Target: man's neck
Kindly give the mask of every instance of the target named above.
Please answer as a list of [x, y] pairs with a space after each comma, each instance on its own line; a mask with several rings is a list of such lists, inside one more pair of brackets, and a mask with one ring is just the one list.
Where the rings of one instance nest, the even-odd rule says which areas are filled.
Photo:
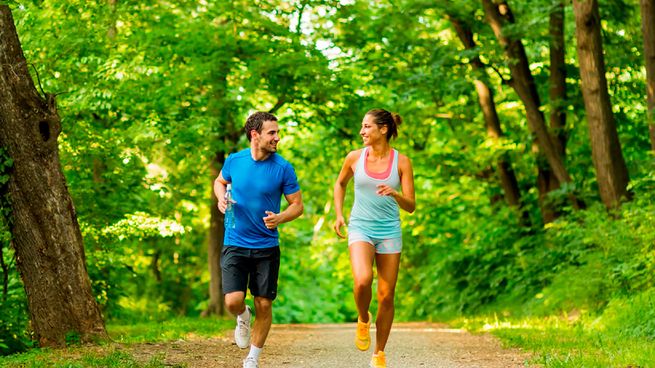
[[256, 148], [251, 146], [251, 157], [256, 161], [263, 161], [269, 158], [272, 154], [272, 153], [260, 150]]

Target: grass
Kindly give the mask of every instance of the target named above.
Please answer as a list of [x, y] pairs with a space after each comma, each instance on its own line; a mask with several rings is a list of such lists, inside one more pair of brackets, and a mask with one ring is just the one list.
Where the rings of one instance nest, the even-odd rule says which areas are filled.
[[[476, 332], [489, 332], [501, 339], [505, 347], [517, 347], [532, 353], [534, 357], [530, 363], [546, 368], [574, 367], [603, 367], [638, 368], [655, 367], [655, 339], [627, 334], [614, 324], [604, 324], [601, 318], [585, 315], [576, 317], [553, 317], [513, 319], [503, 319], [482, 317], [453, 320], [452, 325]], [[99, 346], [89, 347], [74, 346], [64, 349], [34, 349], [26, 353], [0, 358], [0, 367], [24, 367], [35, 368], [48, 367], [63, 368], [92, 367], [131, 367], [157, 368], [166, 366], [161, 356], [155, 356], [146, 362], [138, 361], [118, 344], [104, 344]], [[153, 343], [186, 339], [192, 336], [211, 337], [233, 327], [233, 319], [173, 318], [165, 321], [109, 323], [107, 329], [113, 341], [122, 344]]]
[[627, 336], [620, 331], [606, 328], [600, 323], [590, 317], [582, 317], [574, 319], [548, 317], [544, 318], [529, 318], [518, 320], [506, 320], [500, 321], [495, 318], [480, 318], [458, 320], [454, 324], [475, 332], [482, 332], [487, 331], [498, 337], [506, 347], [517, 347], [533, 354], [534, 358], [530, 363], [546, 368], [575, 367], [619, 367], [624, 368], [655, 367], [655, 343], [652, 339]]
[[[154, 368], [165, 367], [162, 357], [158, 356], [153, 357], [147, 362], [140, 362], [122, 348], [120, 344], [104, 343], [94, 347], [72, 346], [62, 349], [33, 349], [25, 353], [0, 358], [0, 367], [52, 368], [105, 367]], [[179, 340], [195, 336], [207, 337], [216, 336], [226, 329], [233, 328], [234, 323], [233, 319], [199, 318], [173, 318], [163, 321], [136, 322], [132, 323], [125, 322], [107, 323], [107, 329], [112, 341], [121, 344], [133, 344], [147, 342], [153, 343]]]

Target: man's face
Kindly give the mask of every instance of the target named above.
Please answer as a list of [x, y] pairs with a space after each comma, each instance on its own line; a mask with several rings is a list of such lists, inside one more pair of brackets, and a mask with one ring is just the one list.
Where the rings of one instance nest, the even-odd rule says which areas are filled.
[[254, 133], [253, 137], [256, 148], [264, 152], [273, 153], [277, 152], [277, 145], [280, 140], [278, 123], [275, 121], [265, 121], [262, 126], [262, 130], [261, 133], [253, 132]]

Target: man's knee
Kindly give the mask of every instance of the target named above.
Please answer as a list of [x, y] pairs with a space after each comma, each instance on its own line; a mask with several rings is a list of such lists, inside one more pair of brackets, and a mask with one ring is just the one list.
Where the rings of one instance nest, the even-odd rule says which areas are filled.
[[230, 293], [224, 295], [226, 309], [230, 312], [235, 315], [242, 313], [245, 307], [244, 298], [245, 300], [245, 293], [241, 292], [234, 292]]
[[273, 301], [270, 299], [263, 297], [255, 297], [254, 300], [255, 307], [257, 312], [260, 313], [270, 314], [272, 310], [272, 305]]

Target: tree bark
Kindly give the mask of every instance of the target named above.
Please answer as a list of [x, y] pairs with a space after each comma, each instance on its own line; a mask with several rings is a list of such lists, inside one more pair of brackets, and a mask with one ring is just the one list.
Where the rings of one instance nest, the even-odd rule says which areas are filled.
[[[202, 316], [215, 315], [225, 315], [223, 291], [222, 290], [222, 273], [220, 265], [220, 259], [224, 236], [223, 214], [218, 210], [217, 199], [212, 188], [210, 214], [210, 223], [208, 241], [208, 264], [210, 276], [209, 295], [209, 302], [207, 308], [202, 312]], [[210, 170], [213, 189], [213, 181], [217, 178], [224, 161], [224, 152], [217, 152], [213, 161], [210, 166]]]
[[528, 124], [531, 130], [535, 136], [541, 152], [543, 152], [554, 174], [560, 182], [565, 183], [572, 182], [568, 173], [547, 128], [544, 116], [540, 109], [541, 103], [533, 77], [529, 68], [529, 64], [523, 44], [520, 40], [511, 39], [503, 34], [503, 26], [514, 23], [514, 18], [508, 5], [504, 0], [495, 3], [490, 0], [482, 0], [486, 18], [500, 44], [509, 60], [509, 67], [511, 74], [510, 86], [514, 89], [525, 106]]
[[114, 42], [117, 35], [117, 0], [108, 0], [108, 3], [110, 11], [109, 23], [107, 32], [107, 36], [110, 42]]
[[[565, 128], [566, 118], [565, 108], [566, 94], [566, 77], [564, 23], [564, 4], [562, 0], [558, 0], [549, 17], [549, 31], [550, 37], [549, 41], [550, 59], [549, 94], [550, 108], [550, 118], [551, 138], [557, 152], [564, 162], [566, 155], [566, 145], [567, 137]], [[555, 220], [560, 214], [556, 205], [548, 201], [547, 194], [559, 188], [561, 184], [544, 160], [538, 159], [539, 172], [537, 179], [538, 194], [541, 212], [544, 223], [549, 223]]]
[[655, 0], [641, 0], [642, 30], [644, 42], [645, 68], [646, 67], [647, 80], [646, 87], [647, 85], [648, 118], [651, 146], [652, 150], [655, 151]]
[[[220, 265], [221, 253], [224, 243], [224, 216], [218, 209], [216, 197], [213, 190], [213, 184], [223, 166], [226, 154], [235, 148], [242, 130], [236, 127], [233, 110], [229, 107], [222, 106], [216, 109], [216, 114], [219, 118], [220, 129], [222, 133], [216, 140], [222, 143], [209, 164], [211, 177], [210, 220], [208, 239], [208, 265], [210, 274], [209, 301], [207, 308], [200, 315], [225, 315], [224, 298], [222, 287], [222, 271]], [[219, 64], [214, 72], [216, 84], [214, 99], [221, 105], [231, 106], [226, 99], [226, 91], [228, 87], [227, 76], [230, 71], [230, 64]]]
[[14, 164], [10, 172], [8, 191], [11, 200], [12, 222], [10, 226], [16, 255], [17, 265], [26, 291], [32, 328], [40, 346], [60, 347], [65, 345], [67, 334], [77, 334], [82, 342], [108, 338], [99, 308], [93, 295], [86, 267], [83, 243], [72, 200], [69, 194], [59, 161], [57, 141], [61, 126], [53, 94], [43, 97], [39, 95], [30, 76], [9, 7], [0, 4], [0, 145], [5, 147]]
[[565, 50], [565, 43], [564, 2], [559, 0], [550, 15], [549, 23], [550, 43], [549, 47], [550, 51], [550, 57], [549, 96], [551, 109], [550, 114], [550, 126], [556, 138], [553, 142], [562, 159], [566, 156], [566, 145], [567, 141], [566, 126], [566, 73]]
[[[516, 176], [511, 163], [506, 153], [497, 159], [497, 172], [504, 194], [505, 199], [509, 206], [516, 208], [520, 211], [521, 221], [524, 226], [530, 227], [530, 220], [528, 211], [524, 208], [521, 198], [520, 190]], [[499, 120], [493, 96], [493, 91], [488, 84], [483, 78], [475, 78], [474, 83], [478, 97], [478, 101], [484, 116], [487, 132], [487, 136], [496, 141], [504, 135]], [[448, 17], [455, 29], [458, 36], [464, 47], [468, 50], [474, 50], [477, 46], [474, 40], [472, 31], [465, 23], [453, 15], [448, 14]], [[470, 63], [476, 74], [480, 74], [484, 73], [484, 65], [479, 57], [475, 56]]]
[[605, 205], [609, 208], [618, 206], [621, 200], [628, 196], [627, 187], [629, 180], [628, 172], [622, 153], [608, 91], [606, 78], [601, 35], [601, 26], [597, 0], [573, 0], [575, 18], [578, 60], [580, 65], [580, 73], [583, 96], [589, 127], [593, 161], [596, 171], [597, 180], [601, 197]]

